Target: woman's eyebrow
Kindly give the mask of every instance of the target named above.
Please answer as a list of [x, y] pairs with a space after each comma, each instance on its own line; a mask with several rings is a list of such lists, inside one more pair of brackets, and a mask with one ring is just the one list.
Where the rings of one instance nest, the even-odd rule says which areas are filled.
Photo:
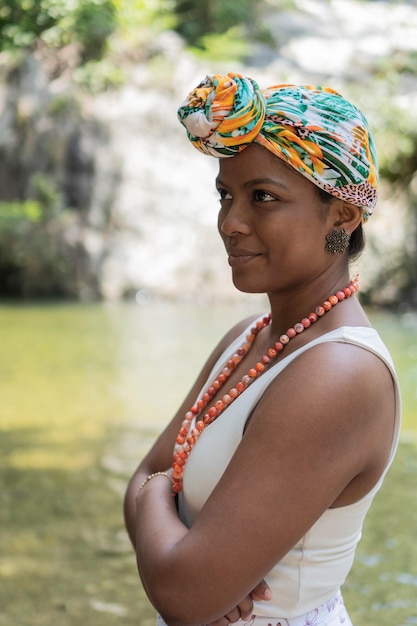
[[262, 177], [264, 178], [252, 179], [248, 181], [249, 182], [244, 183], [244, 187], [247, 187], [255, 185], [270, 184], [280, 187], [286, 190], [290, 190], [290, 187], [279, 180], [267, 177]]
[[[272, 178], [266, 177], [256, 179], [252, 179], [243, 184], [244, 187], [249, 187], [254, 185], [271, 184], [275, 186], [281, 187], [281, 188], [286, 190], [290, 190], [289, 186], [278, 180]], [[215, 180], [215, 186], [226, 186], [226, 183], [223, 182], [219, 176]]]

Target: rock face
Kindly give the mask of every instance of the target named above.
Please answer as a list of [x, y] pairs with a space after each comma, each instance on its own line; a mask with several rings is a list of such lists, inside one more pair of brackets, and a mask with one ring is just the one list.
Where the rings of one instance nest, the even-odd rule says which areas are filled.
[[54, 241], [50, 254], [62, 268], [51, 283], [51, 267], [40, 261], [37, 273], [23, 266], [17, 281], [15, 267], [8, 285], [3, 275], [2, 293], [30, 295], [61, 294], [83, 299], [100, 298], [115, 299], [140, 291], [178, 297], [188, 297], [215, 284], [219, 295], [233, 290], [218, 284], [217, 271], [225, 271], [226, 263], [215, 234], [216, 204], [214, 185], [215, 161], [199, 157], [187, 142], [176, 119], [176, 109], [185, 92], [185, 85], [180, 97], [168, 84], [166, 89], [150, 87], [150, 73], [146, 67], [133, 71], [130, 79], [121, 89], [92, 97], [80, 92], [69, 75], [51, 79], [45, 59], [29, 52], [17, 65], [2, 67], [0, 98], [0, 206], [36, 200], [45, 208], [41, 224], [30, 225], [28, 221], [14, 225], [14, 234], [20, 242], [31, 247], [31, 235], [47, 239], [49, 246]]
[[[103, 264], [103, 289], [107, 297], [117, 297], [123, 284], [122, 291], [142, 289], [171, 296], [188, 297], [202, 290], [210, 291], [217, 282], [217, 274], [228, 270], [215, 231], [217, 204], [214, 185], [217, 163], [198, 154], [188, 143], [176, 117], [176, 109], [185, 92], [181, 96], [168, 84], [165, 89], [156, 89], [146, 85], [146, 81], [140, 72], [132, 75], [130, 84], [117, 92], [104, 95], [94, 101], [95, 113], [106, 125], [111, 137], [110, 144], [110, 161], [119, 163], [121, 176], [115, 195], [112, 213], [113, 227], [108, 236], [110, 252]], [[218, 285], [219, 294], [227, 294], [227, 286]]]
[[[40, 224], [12, 223], [6, 237], [0, 223], [0, 268], [6, 276], [1, 250], [5, 238], [25, 247], [19, 255], [21, 265], [14, 269], [14, 292], [26, 295], [60, 294], [83, 299], [99, 298], [116, 299], [138, 293], [139, 300], [154, 294], [185, 298], [235, 298], [225, 257], [216, 229], [217, 201], [214, 186], [217, 162], [200, 154], [190, 146], [176, 117], [177, 107], [188, 91], [207, 73], [237, 71], [256, 77], [262, 85], [284, 82], [324, 82], [339, 89], [355, 75], [362, 84], [372, 63], [411, 38], [410, 28], [417, 32], [417, 11], [414, 7], [348, 1], [298, 0], [296, 12], [286, 13], [271, 8], [266, 20], [275, 37], [275, 48], [253, 46], [252, 67], [217, 63], [209, 68], [189, 55], [176, 35], [165, 32], [153, 43], [155, 58], [162, 60], [163, 73], [150, 61], [130, 68], [127, 81], [122, 87], [92, 96], [80, 90], [74, 82], [67, 50], [65, 61], [38, 52], [29, 54], [18, 62], [0, 57], [0, 208], [13, 203], [37, 200], [43, 211]], [[8, 283], [0, 278], [0, 295], [7, 294]], [[36, 238], [38, 243], [30, 256], [29, 250]], [[391, 29], [385, 30], [388, 18]]]
[[[86, 236], [93, 213], [92, 209], [99, 196], [96, 190], [101, 174], [98, 166], [100, 150], [110, 142], [106, 127], [95, 119], [84, 114], [79, 100], [72, 94], [70, 81], [65, 81], [65, 88], [59, 90], [47, 72], [45, 61], [28, 52], [19, 60], [4, 64], [1, 77], [0, 110], [0, 200], [3, 210], [1, 215], [18, 246], [24, 244], [26, 255], [38, 253], [37, 264], [23, 260], [17, 284], [5, 282], [8, 276], [3, 276], [3, 293], [29, 295], [65, 294], [78, 297], [99, 295], [100, 289], [96, 275], [97, 261], [86, 246]], [[21, 220], [10, 223], [7, 207], [32, 200], [39, 204], [42, 213], [33, 223], [23, 215]], [[109, 216], [112, 200], [109, 192], [100, 208], [100, 231], [104, 229]], [[54, 272], [60, 264], [61, 268], [52, 281], [50, 271]], [[110, 176], [107, 171], [106, 188], [111, 188]], [[112, 173], [113, 179], [117, 178], [117, 166]]]

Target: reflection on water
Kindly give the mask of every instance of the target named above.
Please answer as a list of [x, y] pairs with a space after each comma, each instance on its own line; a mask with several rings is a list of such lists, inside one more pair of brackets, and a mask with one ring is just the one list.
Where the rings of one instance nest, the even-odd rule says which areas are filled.
[[231, 308], [205, 310], [186, 305], [160, 304], [141, 307], [133, 304], [109, 305], [72, 305], [5, 307], [0, 308], [0, 394], [3, 399], [1, 421], [3, 427], [40, 429], [39, 441], [34, 432], [34, 456], [38, 446], [76, 439], [80, 436], [93, 437], [108, 423], [134, 421], [136, 425], [161, 425], [169, 419], [213, 345], [236, 319], [251, 312], [242, 305], [238, 311]]
[[[0, 519], [0, 624], [46, 626], [86, 623], [90, 626], [113, 624], [153, 624], [153, 612], [140, 590], [134, 565], [121, 522], [120, 501], [126, 478], [157, 433], [171, 417], [214, 344], [236, 320], [264, 308], [264, 302], [213, 307], [150, 301], [139, 297], [138, 302], [113, 305], [54, 304], [0, 307], [0, 413], [2, 473]], [[403, 442], [398, 462], [393, 467], [385, 489], [377, 499], [359, 551], [357, 563], [346, 588], [346, 601], [359, 626], [397, 626], [417, 624], [416, 606], [417, 552], [414, 539], [417, 522], [416, 477], [417, 317], [411, 314], [400, 319], [388, 314], [372, 314], [372, 318], [392, 353], [397, 367], [404, 396]]]
[[[255, 304], [209, 307], [183, 304], [153, 303], [143, 306], [127, 303], [115, 305], [65, 305], [9, 307], [0, 307], [0, 390], [2, 399], [2, 426], [41, 427], [54, 423], [54, 431], [49, 437], [69, 436], [68, 427], [75, 435], [81, 433], [93, 436], [102, 423], [133, 420], [140, 425], [163, 424], [168, 420], [213, 346], [228, 328], [240, 318], [262, 309], [263, 303], [258, 300]], [[404, 397], [404, 429], [417, 431], [415, 409], [417, 394], [417, 316], [409, 314], [400, 319], [391, 314], [373, 314], [372, 319], [392, 353], [398, 370]]]

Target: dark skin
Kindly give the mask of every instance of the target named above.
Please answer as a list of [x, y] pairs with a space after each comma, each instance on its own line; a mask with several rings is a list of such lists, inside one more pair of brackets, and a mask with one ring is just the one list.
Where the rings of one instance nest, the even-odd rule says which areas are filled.
[[[195, 400], [218, 356], [247, 325], [246, 319], [230, 331], [213, 352], [180, 409], [139, 466], [128, 487], [125, 504], [126, 525], [135, 548], [140, 576], [149, 598], [169, 626], [194, 626], [211, 623], [222, 626], [250, 615], [254, 593], [265, 599], [264, 577], [304, 535], [329, 507], [339, 507], [358, 501], [376, 484], [385, 466], [392, 439], [395, 407], [393, 381], [384, 363], [370, 352], [349, 344], [330, 342], [314, 346], [289, 364], [269, 386], [251, 415], [241, 442], [222, 477], [189, 530], [178, 517], [170, 483], [165, 476], [155, 477], [137, 494], [139, 484], [148, 474], [171, 467], [173, 445], [184, 414]], [[240, 291], [268, 294], [273, 322], [256, 336], [252, 350], [234, 371], [227, 384], [230, 389], [287, 329], [295, 324], [329, 296], [349, 283], [347, 254], [332, 256], [324, 250], [326, 234], [339, 227], [351, 233], [361, 221], [361, 210], [337, 199], [325, 208], [312, 184], [262, 147], [252, 144], [236, 157], [221, 160], [217, 183], [221, 200], [218, 225], [231, 265], [233, 282]], [[284, 350], [282, 358], [312, 339], [341, 326], [369, 326], [369, 322], [355, 295], [339, 304], [305, 332], [295, 337]]]

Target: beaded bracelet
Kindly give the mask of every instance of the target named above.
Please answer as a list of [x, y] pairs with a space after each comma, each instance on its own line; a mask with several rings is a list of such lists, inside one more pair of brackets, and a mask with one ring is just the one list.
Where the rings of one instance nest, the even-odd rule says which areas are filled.
[[144, 481], [140, 485], [137, 493], [139, 493], [148, 482], [152, 479], [157, 476], [165, 476], [172, 482], [170, 477], [167, 472], [164, 472], [158, 471], [147, 476]]

